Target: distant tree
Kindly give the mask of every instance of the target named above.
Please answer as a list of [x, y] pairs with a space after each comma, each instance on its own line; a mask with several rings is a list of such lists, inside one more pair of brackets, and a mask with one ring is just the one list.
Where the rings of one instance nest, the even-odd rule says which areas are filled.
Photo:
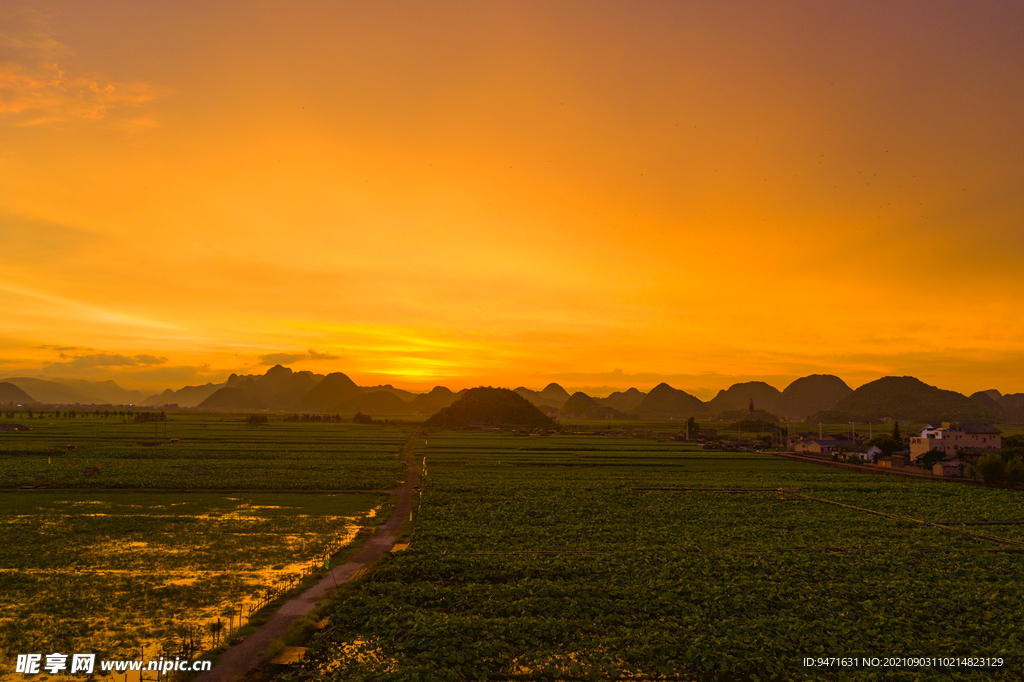
[[1014, 488], [1024, 485], [1024, 460], [1018, 457], [1014, 457], [1006, 463], [1005, 472], [1005, 480], [1007, 485]]
[[259, 414], [252, 414], [247, 417], [245, 421], [250, 426], [256, 426], [268, 423], [268, 419], [267, 415]]
[[1000, 452], [1003, 458], [1007, 462], [1014, 458], [1024, 458], [1024, 435], [1014, 435], [1003, 439]]
[[901, 450], [903, 446], [902, 442], [895, 439], [891, 435], [883, 434], [867, 441], [867, 446], [876, 446], [880, 448], [885, 456], [889, 456], [894, 452]]
[[897, 442], [902, 444], [902, 436], [900, 431], [899, 422], [895, 420], [892, 435], [892, 439]]
[[353, 423], [360, 424], [373, 424], [374, 422], [372, 416], [357, 412], [353, 418]]
[[999, 485], [1004, 481], [1006, 472], [1006, 464], [1000, 455], [993, 452], [986, 455], [979, 460], [975, 466], [975, 470], [986, 486], [992, 487]]
[[935, 463], [944, 459], [946, 455], [946, 453], [940, 450], [931, 450], [922, 455], [921, 460], [925, 467], [930, 468]]
[[749, 404], [749, 412], [752, 413], [755, 411], [755, 408], [753, 399], [751, 397]]

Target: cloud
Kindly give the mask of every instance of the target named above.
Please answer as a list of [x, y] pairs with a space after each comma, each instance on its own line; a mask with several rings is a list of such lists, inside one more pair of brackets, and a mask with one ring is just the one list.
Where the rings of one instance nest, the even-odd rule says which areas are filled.
[[306, 359], [306, 354], [273, 353], [259, 356], [261, 365], [284, 365], [291, 364], [300, 360]]
[[[139, 363], [132, 358], [121, 354], [98, 353], [96, 354], [89, 354], [72, 357], [65, 362], [59, 362], [51, 363], [50, 366], [55, 368], [60, 367], [77, 370], [98, 367], [116, 367], [135, 366]], [[69, 358], [63, 353], [61, 353], [60, 358]]]
[[[0, 120], [23, 126], [43, 125], [71, 120], [100, 120], [125, 111], [135, 112], [164, 93], [162, 89], [145, 82], [117, 82], [102, 74], [83, 71], [77, 68], [73, 50], [50, 35], [48, 31], [49, 17], [37, 10], [0, 10]], [[140, 130], [157, 125], [151, 116], [140, 116], [136, 113], [125, 118], [130, 129]]]
[[159, 365], [169, 361], [166, 357], [143, 354], [128, 356], [122, 354], [102, 353], [69, 356], [62, 351], [59, 356], [65, 362], [52, 362], [47, 365], [47, 371], [59, 370], [79, 370], [103, 367], [133, 367]]
[[303, 360], [336, 360], [341, 357], [327, 353], [319, 352], [310, 348], [307, 353], [272, 353], [258, 356], [261, 365], [288, 365]]
[[140, 354], [133, 357], [139, 365], [158, 365], [168, 362], [168, 357], [158, 357], [147, 354]]

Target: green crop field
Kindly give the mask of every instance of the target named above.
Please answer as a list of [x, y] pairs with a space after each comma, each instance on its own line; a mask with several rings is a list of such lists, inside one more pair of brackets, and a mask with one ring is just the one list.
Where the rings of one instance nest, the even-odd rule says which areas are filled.
[[[31, 431], [0, 431], [0, 488], [40, 487], [59, 488], [149, 488], [203, 490], [389, 490], [405, 470], [395, 456], [412, 431], [406, 428], [356, 425], [348, 423], [302, 423], [278, 421], [251, 427], [239, 416], [171, 415], [167, 422], [138, 423], [115, 417], [89, 416], [72, 419], [0, 420], [31, 426]], [[99, 466], [99, 472], [85, 471]]]
[[[231, 415], [173, 415], [166, 425], [92, 416], [23, 420], [32, 430], [0, 432], [0, 568], [0, 659], [7, 665], [19, 652], [90, 651], [112, 658], [182, 652], [197, 655], [246, 622], [252, 609], [322, 563], [325, 555], [348, 544], [362, 526], [378, 524], [394, 506], [387, 492], [404, 480], [408, 468], [400, 461], [402, 446], [413, 433], [407, 428], [274, 421], [254, 427]], [[220, 620], [225, 628], [214, 636], [209, 626]]]
[[[312, 639], [305, 662], [280, 675], [281, 680], [587, 680], [616, 679], [729, 680], [1020, 680], [1024, 638], [1019, 615], [1024, 612], [1024, 500], [1019, 492], [854, 473], [751, 453], [706, 453], [684, 444], [594, 436], [518, 437], [506, 434], [434, 433], [417, 444], [417, 457], [426, 457], [426, 478], [410, 548], [390, 556], [338, 604], [324, 633]], [[805, 658], [855, 658], [860, 664], [825, 668], [805, 666]], [[967, 667], [955, 657], [1002, 659], [1001, 667]], [[919, 657], [950, 661], [914, 666]]]

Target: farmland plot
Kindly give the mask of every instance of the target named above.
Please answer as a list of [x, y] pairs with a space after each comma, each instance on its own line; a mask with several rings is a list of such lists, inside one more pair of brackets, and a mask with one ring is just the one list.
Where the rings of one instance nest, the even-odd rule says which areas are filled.
[[113, 422], [94, 417], [54, 421], [34, 420], [32, 432], [0, 432], [0, 488], [42, 487], [46, 488], [236, 490], [385, 490], [394, 488], [405, 471], [397, 454], [410, 435], [410, 429], [346, 424], [273, 422], [253, 428], [237, 418], [175, 415], [167, 438], [151, 425]]
[[36, 651], [94, 651], [112, 658], [179, 649], [183, 639], [198, 652], [211, 644], [210, 623], [238, 626], [247, 614], [247, 608], [266, 591], [288, 584], [312, 563], [321, 563], [326, 548], [339, 548], [351, 540], [363, 523], [373, 523], [387, 496], [368, 494], [242, 493], [238, 494], [32, 491], [0, 494], [0, 658], [6, 661], [21, 653]]
[[[1020, 519], [1020, 500], [995, 491], [941, 483], [862, 475], [749, 453], [712, 455], [674, 444], [593, 437], [514, 438], [508, 435], [432, 434], [416, 453], [426, 458], [426, 483], [410, 548], [387, 559], [334, 611], [327, 632], [313, 641], [304, 664], [287, 674], [287, 679], [404, 680], [488, 679], [493, 680], [588, 679], [761, 680], [850, 679], [877, 680], [943, 680], [1020, 679], [1021, 669], [1024, 564], [1020, 536], [985, 527], [985, 537], [933, 523], [941, 520]], [[1001, 666], [852, 666], [825, 669], [805, 666], [805, 658], [858, 659], [969, 657], [1000, 660]]]
[[[90, 651], [115, 658], [187, 649], [193, 655], [222, 640], [271, 592], [289, 585], [298, 573], [322, 562], [324, 553], [347, 544], [360, 526], [376, 524], [389, 513], [394, 500], [384, 492], [402, 483], [408, 470], [399, 452], [411, 433], [409, 428], [273, 421], [255, 428], [232, 415], [174, 415], [168, 425], [95, 417], [23, 420], [32, 430], [0, 433], [0, 570], [0, 657], [9, 661], [20, 652]], [[214, 636], [208, 627], [220, 619], [225, 630]]]

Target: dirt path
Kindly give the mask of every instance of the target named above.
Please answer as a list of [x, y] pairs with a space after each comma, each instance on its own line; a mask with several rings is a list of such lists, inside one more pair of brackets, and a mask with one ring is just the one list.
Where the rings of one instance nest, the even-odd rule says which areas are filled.
[[266, 660], [266, 651], [272, 642], [286, 633], [294, 622], [311, 611], [315, 605], [339, 585], [349, 580], [361, 570], [372, 564], [393, 547], [399, 527], [410, 515], [412, 507], [412, 496], [420, 475], [410, 444], [405, 454], [409, 469], [407, 480], [401, 487], [388, 492], [399, 495], [398, 503], [394, 511], [387, 521], [377, 527], [376, 533], [364, 542], [357, 554], [344, 563], [335, 567], [316, 585], [282, 605], [266, 623], [242, 642], [228, 649], [213, 669], [194, 678], [194, 682], [227, 682], [250, 671]]

